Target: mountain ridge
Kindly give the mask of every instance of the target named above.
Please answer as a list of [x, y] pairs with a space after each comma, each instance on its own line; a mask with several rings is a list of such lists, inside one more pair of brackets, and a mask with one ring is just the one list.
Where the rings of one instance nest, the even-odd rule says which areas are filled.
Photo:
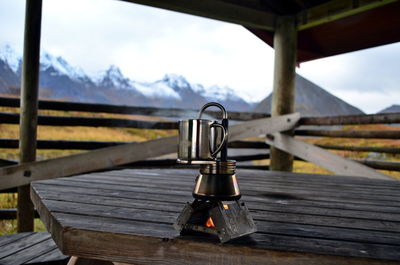
[[[217, 101], [231, 111], [243, 111], [270, 112], [271, 94], [259, 103], [249, 102], [243, 99], [238, 92], [228, 86], [222, 87], [216, 85], [208, 87], [198, 84], [191, 83], [181, 75], [170, 73], [153, 82], [139, 82], [126, 77], [118, 66], [112, 64], [98, 76], [89, 76], [81, 68], [71, 66], [62, 56], [54, 56], [46, 52], [42, 52], [40, 62], [39, 97], [50, 98], [68, 101], [109, 104], [189, 109], [198, 108], [210, 101]], [[360, 114], [364, 112], [336, 97], [300, 75], [296, 75], [296, 111], [300, 111], [303, 116], [325, 116], [355, 114]], [[18, 88], [20, 84], [21, 74], [21, 58], [14, 52], [10, 46], [6, 45], [2, 50], [0, 47], [0, 94], [19, 94]]]
[[[95, 77], [89, 76], [81, 68], [71, 66], [66, 60], [59, 56], [53, 56], [46, 52], [42, 52], [40, 59], [40, 67], [39, 92], [41, 97], [61, 99], [70, 101], [113, 104], [120, 104], [140, 106], [146, 106], [188, 108], [199, 107], [208, 102], [218, 99], [220, 103], [226, 106], [228, 110], [244, 111], [251, 108], [252, 104], [245, 101], [235, 94], [232, 88], [224, 88], [216, 86], [212, 89], [205, 88], [200, 84], [193, 84], [187, 81], [185, 77], [175, 74], [167, 74], [160, 79], [153, 82], [139, 82], [131, 79], [123, 75], [120, 69], [116, 66], [112, 65], [99, 76]], [[20, 85], [21, 65], [21, 58], [14, 52], [10, 46], [7, 45], [0, 50], [0, 93], [10, 94], [14, 94], [18, 93], [17, 89]], [[218, 98], [210, 92], [214, 90], [220, 93]]]
[[[295, 96], [295, 111], [300, 112], [302, 116], [330, 116], [341, 115], [364, 114], [361, 110], [353, 106], [332, 94], [298, 74], [296, 74], [295, 87], [296, 85]], [[272, 98], [272, 93], [271, 93], [252, 109], [256, 112], [269, 113], [271, 112]]]

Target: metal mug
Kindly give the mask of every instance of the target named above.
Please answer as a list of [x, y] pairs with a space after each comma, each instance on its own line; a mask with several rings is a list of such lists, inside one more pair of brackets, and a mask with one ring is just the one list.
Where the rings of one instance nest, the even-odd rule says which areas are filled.
[[[210, 106], [221, 106], [224, 113], [224, 118], [227, 116], [224, 108], [219, 103], [209, 103], [204, 105], [199, 114], [199, 119], [195, 119], [183, 120], [179, 122], [179, 134], [178, 157], [178, 163], [195, 164], [203, 164], [209, 161], [214, 161], [217, 155], [226, 143], [227, 139], [227, 132], [224, 126], [216, 121], [211, 120], [201, 119], [201, 115], [206, 108]], [[219, 134], [218, 127], [222, 133], [222, 141], [217, 139]]]

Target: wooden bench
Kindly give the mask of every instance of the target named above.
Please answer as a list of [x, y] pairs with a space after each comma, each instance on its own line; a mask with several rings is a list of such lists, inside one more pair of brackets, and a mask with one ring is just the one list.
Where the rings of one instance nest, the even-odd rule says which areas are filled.
[[0, 237], [0, 264], [3, 265], [34, 264], [40, 264], [63, 265], [68, 263], [68, 257], [62, 254], [48, 232], [28, 232], [26, 233], [20, 233]]

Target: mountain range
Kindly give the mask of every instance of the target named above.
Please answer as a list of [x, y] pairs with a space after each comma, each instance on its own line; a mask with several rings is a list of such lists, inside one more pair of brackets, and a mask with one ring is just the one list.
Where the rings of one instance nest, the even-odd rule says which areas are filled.
[[[80, 68], [71, 66], [66, 60], [59, 56], [55, 56], [42, 51], [40, 62], [39, 97], [44, 98], [78, 102], [101, 103], [108, 104], [173, 108], [197, 109], [207, 102], [216, 101], [224, 105], [228, 110], [241, 111], [252, 111], [270, 113], [271, 101], [271, 94], [258, 104], [246, 101], [231, 88], [216, 86], [206, 87], [200, 84], [194, 84], [187, 81], [185, 77], [175, 74], [167, 74], [159, 80], [152, 82], [139, 82], [124, 76], [119, 68], [113, 65], [96, 77], [89, 76]], [[362, 111], [336, 97], [303, 77], [296, 75], [296, 111], [300, 111], [303, 116], [325, 116], [355, 114], [363, 113]], [[18, 95], [19, 91], [21, 75], [21, 59], [8, 44], [0, 49], [0, 94], [11, 94]]]
[[[162, 78], [154, 82], [139, 82], [125, 77], [117, 66], [112, 65], [100, 75], [93, 77], [86, 75], [83, 70], [72, 66], [61, 57], [57, 57], [45, 52], [41, 54], [40, 63], [39, 96], [43, 98], [51, 98], [69, 101], [141, 106], [152, 106], [170, 108], [186, 108], [190, 109], [197, 108], [210, 101], [217, 101], [224, 105], [228, 110], [247, 111], [253, 107], [252, 103], [247, 102], [237, 95], [234, 90], [228, 87], [221, 87], [217, 86], [205, 87], [203, 85], [190, 83], [182, 76], [174, 74], [167, 74]], [[10, 46], [5, 46], [0, 52], [0, 94], [19, 94], [21, 71], [21, 58], [17, 56]]]

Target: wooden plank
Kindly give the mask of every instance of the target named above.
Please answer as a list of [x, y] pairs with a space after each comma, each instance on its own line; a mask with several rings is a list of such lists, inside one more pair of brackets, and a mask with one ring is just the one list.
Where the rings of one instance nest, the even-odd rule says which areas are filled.
[[380, 179], [391, 179], [390, 176], [380, 173], [356, 162], [349, 160], [324, 150], [321, 148], [296, 140], [292, 137], [279, 133], [273, 133], [267, 139], [267, 143], [310, 162], [312, 162], [328, 170], [337, 174], [352, 176], [356, 176]]
[[[338, 222], [337, 226], [331, 225], [333, 217], [327, 216], [320, 216], [321, 220], [317, 221], [310, 221], [309, 215], [288, 213], [285, 215], [280, 212], [266, 210], [260, 211], [259, 209], [249, 208], [254, 211], [252, 214], [254, 219], [257, 223], [258, 231], [264, 233], [277, 233], [311, 238], [316, 237], [338, 240], [345, 240], [358, 242], [388, 244], [400, 246], [400, 233], [392, 233], [397, 228], [392, 226], [390, 231], [382, 232], [386, 230], [374, 225], [380, 222], [372, 222], [364, 220], [353, 220], [354, 225], [345, 222], [352, 219], [337, 218]], [[154, 222], [156, 219], [158, 224], [172, 224], [182, 209], [182, 205], [170, 205], [161, 207], [154, 203], [145, 207], [135, 207], [137, 202], [131, 202], [131, 206], [113, 205], [109, 206], [102, 204], [98, 205], [94, 204], [70, 202], [54, 200], [42, 199], [47, 208], [52, 212], [68, 214], [83, 214], [88, 216], [111, 217], [114, 219], [128, 220], [143, 222]], [[274, 231], [270, 224], [280, 224], [280, 232]], [[386, 225], [384, 229], [390, 225], [390, 222], [382, 221]], [[369, 224], [373, 229], [364, 229]], [[360, 230], [360, 222], [363, 226]], [[354, 227], [358, 230], [353, 231]], [[162, 211], [162, 215], [158, 214]], [[287, 219], [282, 217], [287, 216]], [[340, 227], [344, 226], [348, 228]]]
[[[0, 220], [12, 220], [17, 218], [17, 209], [15, 208], [8, 208], [6, 209], [0, 209]], [[34, 214], [34, 218], [39, 218], [39, 217], [36, 211]]]
[[273, 31], [274, 29], [276, 15], [261, 9], [257, 9], [249, 8], [244, 5], [239, 5], [225, 1], [213, 0], [194, 1], [176, 0], [165, 1], [159, 0], [124, 0], [124, 1], [136, 3], [170, 10], [215, 19], [251, 27]]
[[[105, 141], [79, 141], [57, 140], [37, 140], [37, 149], [52, 149], [75, 150], [90, 150], [119, 145], [123, 144], [136, 143], [138, 142], [123, 142], [117, 141], [119, 142]], [[0, 139], [0, 148], [18, 148], [18, 144], [19, 140], [17, 139]]]
[[336, 130], [295, 130], [295, 135], [300, 136], [310, 136], [329, 137], [352, 138], [364, 138], [387, 139], [400, 139], [400, 130], [386, 131], [358, 130], [360, 131], [350, 130], [352, 131]]
[[[381, 257], [384, 247], [343, 241], [337, 241], [318, 239], [305, 239], [301, 237], [288, 236], [269, 234], [255, 234], [251, 236], [250, 242], [256, 241], [266, 249], [259, 249], [249, 248], [244, 244], [219, 244], [209, 239], [184, 240], [191, 237], [167, 239], [162, 240], [149, 237], [144, 238], [139, 236], [134, 237], [119, 233], [98, 233], [82, 228], [65, 232], [65, 239], [68, 245], [67, 252], [90, 258], [94, 257], [122, 262], [142, 264], [176, 264], [181, 263], [182, 259], [189, 264], [214, 264], [218, 265], [227, 264], [267, 264], [285, 264], [312, 265], [321, 264], [397, 264], [389, 260], [382, 261], [374, 259], [358, 259], [334, 256], [327, 254], [345, 255], [354, 254], [354, 249], [360, 249], [358, 256], [373, 256], [377, 258], [398, 259], [398, 247], [387, 246], [386, 257]], [[308, 252], [315, 249], [319, 253], [328, 255], [305, 254], [295, 252]], [[72, 242], [80, 242], [79, 247]], [[123, 247], [116, 249], [115, 244]], [[89, 245], [90, 240], [93, 244]], [[285, 251], [279, 252], [273, 250]]]
[[[264, 171], [264, 176], [254, 175], [250, 175], [244, 170], [238, 170], [237, 174], [239, 182], [240, 183], [244, 182], [242, 189], [246, 187], [247, 183], [255, 187], [259, 187], [262, 189], [268, 189], [268, 187], [279, 188], [291, 187], [295, 188], [298, 187], [302, 191], [308, 191], [312, 192], [319, 191], [323, 192], [330, 191], [335, 194], [340, 194], [347, 193], [355, 196], [359, 199], [358, 195], [366, 195], [367, 199], [369, 194], [380, 195], [387, 197], [391, 200], [389, 196], [395, 196], [400, 188], [397, 182], [393, 181], [388, 181], [387, 185], [378, 185], [374, 183], [368, 183], [352, 181], [354, 183], [344, 184], [340, 178], [337, 182], [331, 178], [326, 178], [325, 182], [323, 181], [316, 181], [313, 178], [290, 176], [290, 181], [285, 178], [280, 177], [277, 172], [271, 172], [272, 174], [265, 175]], [[187, 187], [187, 185], [182, 184], [187, 180], [188, 176], [196, 176], [199, 172], [188, 172], [184, 175], [180, 175], [176, 171], [168, 172], [164, 169], [166, 174], [176, 174], [176, 180], [168, 180], [169, 182], [157, 176], [152, 176], [144, 173], [140, 174], [141, 178], [130, 180], [124, 177], [131, 175], [132, 173], [125, 170], [118, 174], [112, 174], [108, 172], [103, 172], [104, 178], [118, 179], [122, 178], [128, 183], [138, 181], [140, 186], [142, 185], [146, 186], [150, 182], [160, 183], [160, 185], [167, 185], [170, 183], [179, 187]], [[102, 178], [101, 175], [95, 178], [91, 178], [94, 182]], [[263, 182], [264, 177], [268, 177], [268, 182]], [[362, 178], [363, 179], [370, 181], [370, 179]], [[394, 186], [389, 186], [391, 182]], [[68, 181], [68, 179], [64, 179], [63, 180]]]
[[[296, 21], [294, 16], [282, 16], [277, 19], [275, 27], [274, 42], [275, 57], [274, 64], [274, 74], [272, 100], [271, 113], [272, 117], [292, 113], [294, 112], [295, 100], [295, 79], [296, 75], [295, 71], [297, 56], [297, 36]], [[292, 155], [274, 147], [271, 147], [270, 153], [271, 153], [270, 170], [287, 171], [292, 171], [293, 167], [293, 157]]]
[[[77, 154], [64, 157], [12, 166], [0, 168], [0, 189], [6, 189], [23, 185], [35, 180], [47, 179], [72, 175], [97, 170], [104, 169], [116, 166], [176, 152], [178, 139], [176, 135], [171, 137], [162, 138], [145, 142], [122, 145], [95, 150], [90, 152]], [[230, 127], [230, 136], [229, 141], [233, 141], [248, 137], [253, 137], [277, 131], [285, 131], [293, 127], [299, 118], [299, 113], [279, 117], [262, 119], [245, 122]]]
[[[391, 192], [392, 188], [396, 189], [400, 188], [400, 182], [393, 179], [382, 180], [380, 179], [368, 179], [361, 177], [352, 177], [336, 175], [301, 173], [282, 172], [278, 171], [270, 172], [261, 172], [249, 170], [240, 170], [238, 172], [239, 178], [243, 178], [262, 181], [267, 175], [269, 179], [278, 179], [284, 181], [288, 181], [292, 182], [301, 181], [305, 183], [315, 183], [321, 185], [321, 186], [334, 184], [345, 187], [349, 186], [350, 187], [357, 186], [375, 189], [386, 189]], [[139, 175], [144, 177], [142, 178], [164, 178], [165, 174], [174, 174], [175, 177], [183, 180], [187, 179], [188, 174], [194, 176], [199, 172], [193, 169], [192, 170], [188, 169], [183, 170], [181, 169], [165, 169], [161, 172], [157, 169], [145, 169], [140, 170], [140, 173], [132, 169], [126, 169], [124, 170], [117, 170], [100, 172], [95, 174], [100, 174], [112, 176], [134, 176]]]
[[[284, 198], [276, 196], [267, 196], [259, 197], [247, 196], [245, 192], [244, 200], [249, 203], [276, 204], [281, 205], [284, 210], [286, 205], [292, 205], [302, 207], [321, 207], [330, 209], [373, 212], [395, 214], [400, 214], [400, 209], [397, 207], [398, 203], [392, 206], [388, 205], [362, 204], [353, 202], [348, 200], [344, 201], [327, 201], [319, 200], [318, 198], [305, 200], [296, 198]], [[61, 194], [69, 193], [78, 196], [83, 193], [92, 196], [99, 197], [99, 193], [101, 198], [104, 196], [117, 199], [122, 201], [139, 200], [146, 198], [149, 204], [153, 202], [165, 202], [180, 203], [193, 200], [190, 194], [192, 189], [187, 189], [187, 195], [182, 196], [167, 194], [151, 194], [151, 196], [147, 196], [143, 193], [121, 191], [117, 191], [110, 189], [92, 189], [69, 186], [59, 186], [55, 185], [51, 187], [51, 192], [57, 192]], [[47, 190], [48, 186], [35, 188], [42, 194], [48, 194]]]
[[394, 147], [378, 147], [358, 146], [346, 146], [328, 145], [315, 145], [324, 149], [339, 150], [353, 151], [360, 152], [372, 152], [383, 153], [400, 154], [400, 148]]
[[[271, 255], [270, 249], [277, 249], [289, 251], [310, 251], [328, 254], [358, 256], [392, 259], [399, 259], [398, 247], [385, 244], [373, 244], [315, 238], [305, 238], [301, 236], [285, 235], [273, 233], [256, 233], [251, 236], [252, 248], [245, 244], [251, 243], [247, 240], [221, 245], [212, 240], [199, 237], [194, 240], [176, 237], [169, 233], [174, 233], [172, 226], [147, 222], [139, 224], [128, 220], [92, 216], [60, 213], [54, 212], [52, 222], [57, 222], [70, 228], [63, 233], [63, 248], [67, 253], [90, 258], [101, 258], [124, 262], [139, 262], [145, 264], [164, 264], [174, 262], [178, 256], [182, 262], [182, 251], [191, 255], [185, 255], [186, 259], [190, 258], [190, 264], [204, 264], [211, 256], [214, 264], [227, 264], [224, 262], [231, 261], [230, 264], [234, 264], [238, 257], [241, 264], [265, 264], [265, 255]], [[137, 233], [137, 225], [145, 227], [149, 225], [153, 226], [145, 237], [141, 236], [142, 232]], [[287, 252], [276, 257], [290, 257], [290, 262], [293, 262], [293, 252]], [[313, 258], [303, 264], [321, 264], [321, 260]], [[338, 262], [337, 257], [329, 256], [329, 262]], [[124, 246], [118, 249], [118, 253], [113, 251], [117, 245]], [[197, 251], [202, 252], [201, 256], [193, 258]], [[254, 258], [260, 250], [260, 260]], [[218, 263], [218, 257], [223, 258], [223, 263]], [[48, 211], [47, 207], [38, 207], [44, 211]], [[351, 264], [352, 259], [346, 259], [347, 264]], [[278, 260], [276, 264], [284, 264], [282, 260]], [[303, 255], [303, 261], [297, 260], [304, 263], [304, 258], [311, 254]], [[235, 260], [228, 259], [235, 254]], [[42, 202], [35, 199], [36, 204]], [[376, 260], [367, 260], [373, 262], [380, 262]], [[220, 255], [227, 252], [228, 256]], [[150, 250], [152, 255], [146, 254]], [[385, 260], [387, 265], [391, 261]], [[197, 263], [199, 258], [202, 263]], [[78, 248], [76, 242], [80, 242]], [[103, 243], [97, 246], [97, 242]], [[190, 249], [186, 247], [193, 245]]]
[[364, 115], [366, 114], [358, 115], [332, 116], [333, 117], [302, 117], [299, 121], [299, 125], [349, 125], [354, 124], [352, 125], [365, 124], [393, 124], [400, 123], [400, 113], [388, 113], [386, 114], [374, 114]]
[[[372, 207], [367, 210], [363, 210], [328, 208], [316, 205], [299, 205], [289, 202], [285, 204], [285, 207], [282, 207], [282, 203], [276, 202], [270, 202], [246, 201], [251, 210], [260, 211], [261, 214], [264, 211], [286, 213], [313, 215], [350, 218], [372, 220], [400, 222], [400, 213], [374, 211]], [[104, 195], [94, 195], [92, 194], [76, 196], [76, 194], [71, 194], [66, 191], [58, 190], [57, 191], [47, 190], [43, 187], [36, 187], [35, 191], [39, 193], [42, 200], [58, 200], [57, 193], [62, 197], [64, 202], [87, 203], [89, 200], [91, 205], [100, 206], [105, 206], [120, 207], [136, 209], [146, 209], [166, 211], [173, 211], [180, 212], [182, 209], [182, 197], [173, 198], [171, 195], [171, 199], [168, 202], [164, 201], [149, 201], [143, 198], [135, 199], [133, 204], [132, 199], [116, 197], [112, 197]], [[261, 218], [257, 220], [264, 220]]]
[[158, 156], [175, 152], [177, 143], [177, 137], [173, 136], [140, 143], [135, 143], [100, 149], [89, 152], [54, 159], [46, 160], [14, 166], [0, 168], [0, 190], [23, 185], [35, 180], [46, 179], [72, 175], [105, 168], [113, 167], [117, 165], [129, 163], [130, 162], [143, 160], [147, 158]]
[[[294, 178], [289, 181], [281, 178], [269, 175], [262, 178], [257, 178], [257, 176], [252, 177], [247, 175], [240, 168], [237, 172], [238, 181], [241, 183], [243, 180], [245, 186], [250, 185], [256, 186], [262, 188], [270, 186], [275, 187], [290, 187], [297, 188], [300, 190], [308, 190], [313, 191], [317, 190], [322, 191], [335, 191], [339, 190], [344, 193], [365, 195], [369, 195], [372, 193], [375, 195], [396, 196], [396, 194], [400, 188], [395, 186], [389, 187], [383, 187], [371, 185], [368, 186], [352, 184], [346, 185], [340, 183], [318, 182], [303, 180], [298, 180]], [[140, 178], [131, 177], [132, 172], [126, 173], [127, 175], [108, 174], [105, 172], [101, 174], [82, 175], [74, 177], [73, 181], [91, 181], [95, 182], [100, 181], [114, 181], [122, 180], [129, 184], [134, 184], [138, 186], [146, 186], [162, 185], [170, 183], [172, 185], [176, 185], [177, 189], [184, 186], [185, 190], [188, 185], [184, 181], [191, 175], [196, 176], [197, 172], [188, 173], [182, 178], [178, 176], [173, 179], [166, 180], [163, 178], [159, 178], [146, 175], [140, 175]], [[70, 181], [68, 177], [61, 180]], [[268, 181], [263, 180], [268, 176]]]
[[234, 141], [247, 138], [252, 137], [264, 136], [270, 132], [285, 131], [292, 129], [296, 124], [300, 117], [300, 113], [294, 113], [292, 114], [282, 115], [278, 117], [274, 117], [263, 119], [254, 120], [231, 126], [229, 132], [229, 141]]
[[44, 241], [50, 238], [50, 234], [46, 233], [33, 233], [27, 237], [22, 238], [19, 240], [7, 245], [3, 246], [2, 247], [0, 254], [0, 263], [1, 263], [3, 259], [7, 258], [7, 257], [16, 253], [27, 249], [34, 245]]
[[0, 167], [8, 166], [17, 164], [17, 162], [15, 161], [4, 159], [0, 159]]
[[0, 247], [4, 246], [19, 240], [26, 237], [30, 236], [34, 233], [32, 232], [27, 232], [23, 233], [19, 233], [15, 234], [7, 235], [0, 236]]
[[305, 10], [299, 13], [297, 16], [299, 23], [298, 28], [300, 31], [314, 27], [337, 20], [345, 18], [349, 16], [355, 15], [376, 8], [392, 3], [396, 2], [398, 0], [378, 0], [358, 1], [356, 2], [348, 0], [332, 0], [322, 4]]
[[[111, 141], [81, 141], [59, 140], [37, 140], [37, 149], [53, 149], [76, 150], [90, 150], [118, 145], [123, 144], [134, 143], [132, 142], [125, 142], [119, 141], [115, 142]], [[243, 149], [268, 149], [269, 145], [263, 142], [259, 141], [236, 141], [228, 143], [228, 148]], [[0, 139], [0, 148], [18, 148], [19, 139]], [[2, 160], [0, 160], [0, 165], [1, 167]], [[400, 154], [400, 148], [399, 151]]]
[[[20, 164], [29, 162], [36, 161], [37, 116], [38, 112], [39, 76], [40, 45], [41, 29], [42, 5], [42, 0], [35, 1], [27, 1], [25, 9], [24, 47], [22, 63], [21, 84], [21, 96], [20, 110], [21, 116], [19, 122], [20, 127], [19, 131], [20, 137], [19, 150]], [[29, 193], [30, 187], [28, 185], [19, 187], [18, 186], [17, 227], [17, 232], [28, 232], [33, 231], [34, 221], [34, 209], [29, 197]]]
[[[129, 128], [154, 129], [177, 129], [178, 127], [177, 122], [146, 121], [129, 119], [107, 118], [83, 117], [75, 117], [53, 116], [38, 116], [38, 124], [46, 126], [74, 126], [97, 127], [106, 127]], [[18, 124], [19, 114], [7, 113], [0, 113], [0, 122], [8, 124]]]
[[[86, 141], [52, 140], [37, 140], [37, 149], [53, 149], [76, 150], [90, 150], [119, 145], [124, 144], [135, 143], [133, 142], [125, 142], [119, 141], [115, 142], [111, 141]], [[268, 149], [269, 145], [263, 142], [259, 141], [236, 141], [228, 143], [228, 148], [241, 149]], [[0, 148], [18, 148], [19, 139], [0, 139]], [[0, 167], [2, 164], [2, 159], [0, 159]], [[399, 151], [400, 154], [400, 148]]]
[[50, 235], [47, 239], [39, 243], [30, 245], [28, 248], [22, 249], [12, 255], [11, 255], [0, 260], [1, 264], [4, 265], [21, 264], [25, 264], [29, 261], [33, 259], [39, 258], [42, 255], [54, 250], [55, 249], [57, 249], [57, 247], [51, 238]]
[[[256, 201], [261, 201], [269, 197], [286, 197], [294, 199], [313, 200], [319, 200], [339, 202], [347, 202], [356, 204], [383, 205], [395, 206], [399, 204], [399, 199], [391, 196], [374, 196], [368, 197], [368, 195], [359, 195], [359, 197], [354, 194], [338, 193], [322, 191], [323, 192], [309, 191], [304, 191], [293, 189], [285, 189], [281, 187], [276, 188], [272, 187], [264, 187], [257, 190], [251, 190], [247, 189], [243, 191], [249, 201], [258, 200]], [[147, 193], [152, 195], [159, 194], [175, 196], [183, 196], [182, 200], [185, 200], [187, 193], [193, 189], [189, 187], [185, 190], [181, 190], [177, 189], [166, 191], [159, 187], [154, 187], [150, 188], [133, 186], [128, 185], [124, 187], [118, 186], [116, 188], [109, 184], [102, 184], [90, 185], [90, 183], [74, 182], [70, 182], [62, 180], [52, 180], [47, 184], [52, 185], [57, 185], [75, 187], [84, 187], [87, 189], [113, 190], [119, 192], [125, 196], [129, 196], [134, 192], [142, 195]]]
[[56, 247], [56, 248], [46, 253], [43, 253], [41, 256], [31, 260], [28, 261], [24, 264], [35, 264], [39, 263], [54, 264], [56, 260], [57, 261], [58, 261], [60, 265], [62, 264], [66, 264], [66, 263], [69, 258], [69, 257], [62, 254], [60, 250]]
[[[131, 114], [150, 116], [187, 118], [192, 117], [198, 117], [198, 110], [170, 108], [142, 107], [119, 105], [115, 105], [103, 104], [70, 102], [50, 100], [39, 100], [39, 109], [70, 111], [94, 112], [99, 113]], [[236, 120], [241, 121], [265, 118], [270, 116], [269, 115], [260, 113], [238, 112], [229, 111], [228, 116], [229, 120]], [[0, 106], [19, 107], [19, 98], [14, 98], [0, 97]], [[220, 112], [210, 111], [206, 111], [205, 114], [215, 118], [220, 118]], [[7, 118], [13, 116], [4, 116]]]
[[[335, 198], [337, 197], [344, 200], [351, 199], [369, 200], [384, 204], [383, 201], [394, 202], [400, 202], [400, 198], [395, 194], [397, 193], [391, 194], [389, 192], [385, 194], [380, 194], [372, 193], [373, 190], [366, 191], [340, 190], [329, 188], [324, 188], [322, 185], [318, 187], [308, 187], [289, 183], [283, 184], [271, 182], [265, 183], [244, 180], [241, 186], [243, 192], [245, 192], [246, 196], [272, 196], [282, 194], [283, 198], [285, 193], [289, 198], [298, 196], [302, 198], [301, 194], [308, 196], [308, 195], [313, 195], [313, 199], [322, 196]], [[139, 179], [131, 180], [124, 178], [113, 177], [109, 179], [82, 177], [84, 178], [74, 178], [72, 182], [68, 179], [61, 179], [58, 181], [51, 181], [49, 184], [70, 185], [80, 186], [80, 182], [89, 183], [95, 182], [97, 184], [92, 186], [86, 183], [86, 187], [101, 188], [105, 188], [108, 186], [103, 184], [107, 184], [111, 185], [111, 189], [114, 185], [115, 181], [123, 181], [126, 185], [125, 189], [136, 188], [141, 189], [146, 192], [148, 188], [155, 191], [159, 191], [161, 186], [174, 185], [176, 191], [188, 191], [188, 185], [179, 184], [183, 181], [164, 180], [166, 181], [149, 179], [149, 181], [141, 180], [139, 184]]]
[[395, 171], [400, 171], [400, 162], [383, 161], [373, 160], [354, 160], [362, 164], [370, 167], [376, 169], [388, 170]]

